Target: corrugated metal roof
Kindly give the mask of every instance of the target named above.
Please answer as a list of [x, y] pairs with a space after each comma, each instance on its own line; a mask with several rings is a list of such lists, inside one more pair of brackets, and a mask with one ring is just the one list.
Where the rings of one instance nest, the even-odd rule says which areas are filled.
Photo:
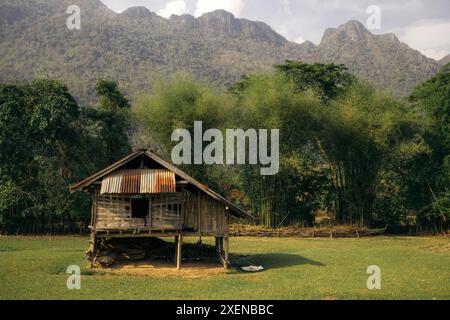
[[144, 194], [167, 193], [176, 193], [176, 184], [175, 173], [168, 170], [162, 170], [138, 169], [136, 170], [122, 170], [109, 174], [102, 179], [101, 190], [101, 194]]

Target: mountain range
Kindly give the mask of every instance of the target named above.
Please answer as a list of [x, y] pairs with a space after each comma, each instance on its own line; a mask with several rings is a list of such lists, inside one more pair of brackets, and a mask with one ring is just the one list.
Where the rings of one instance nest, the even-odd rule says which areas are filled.
[[427, 80], [437, 73], [450, 56], [438, 62], [425, 56], [402, 42], [393, 34], [375, 35], [370, 32], [358, 21], [351, 21], [338, 27], [326, 30], [320, 43], [316, 45], [310, 42], [299, 44], [287, 40], [265, 23], [235, 18], [231, 13], [221, 10], [207, 13], [197, 18], [189, 15], [172, 16], [168, 19], [159, 16], [143, 7], [133, 7], [119, 14], [109, 9], [99, 0], [77, 0], [77, 4], [81, 9], [81, 30], [69, 30], [66, 25], [68, 7], [73, 4], [73, 0], [2, 0], [0, 4], [0, 82], [25, 81], [45, 77], [59, 79], [67, 83], [73, 94], [82, 102], [92, 102], [94, 82], [99, 78], [116, 79], [131, 97], [148, 90], [154, 78], [181, 72], [188, 73], [219, 86], [229, 86], [247, 73], [270, 70], [274, 64], [289, 59], [310, 62], [329, 62], [345, 64], [351, 72], [381, 88], [398, 95], [406, 95], [418, 84]]

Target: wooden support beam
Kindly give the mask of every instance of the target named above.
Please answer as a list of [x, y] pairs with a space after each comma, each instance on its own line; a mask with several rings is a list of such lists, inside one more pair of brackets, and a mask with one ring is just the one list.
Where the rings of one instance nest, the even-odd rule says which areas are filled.
[[199, 244], [203, 243], [202, 242], [202, 234], [201, 225], [202, 221], [201, 210], [201, 198], [200, 191], [198, 191], [197, 199], [197, 203], [198, 219], [198, 228]]
[[182, 254], [183, 236], [179, 235], [178, 235], [176, 238], [176, 263], [178, 271], [180, 268], [181, 270]]
[[92, 205], [91, 210], [91, 224], [95, 229], [96, 224], [97, 224], [98, 206], [98, 190], [96, 190], [93, 195]]
[[225, 237], [224, 246], [224, 258], [225, 262], [224, 264], [224, 268], [227, 269], [229, 268], [229, 236]]
[[90, 244], [91, 256], [92, 254], [91, 259], [90, 267], [92, 268], [94, 267], [94, 263], [96, 252], [96, 243], [97, 241], [96, 236], [94, 232], [91, 232], [90, 236], [90, 240], [89, 242]]
[[229, 265], [229, 261], [228, 252], [229, 242], [228, 237], [217, 237], [216, 240], [217, 238], [218, 253], [220, 261], [223, 265], [225, 269], [228, 269]]

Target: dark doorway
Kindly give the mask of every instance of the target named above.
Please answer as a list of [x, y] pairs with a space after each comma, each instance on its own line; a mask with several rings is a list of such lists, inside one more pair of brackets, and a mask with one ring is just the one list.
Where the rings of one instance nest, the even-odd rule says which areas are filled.
[[145, 218], [148, 216], [149, 212], [149, 199], [143, 198], [133, 198], [131, 200], [132, 218]]

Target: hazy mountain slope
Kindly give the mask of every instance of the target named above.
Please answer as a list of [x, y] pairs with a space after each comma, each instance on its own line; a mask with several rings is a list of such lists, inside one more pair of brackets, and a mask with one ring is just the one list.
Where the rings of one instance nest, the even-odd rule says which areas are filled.
[[334, 62], [342, 63], [349, 67], [353, 72], [383, 88], [406, 95], [418, 84], [430, 78], [437, 73], [439, 69], [439, 65], [435, 60], [428, 58], [419, 52], [400, 42], [394, 34], [375, 35], [366, 30], [362, 24], [356, 21], [351, 21], [335, 29], [327, 29], [319, 46], [320, 51], [319, 55], [321, 61]]
[[118, 79], [130, 94], [141, 92], [149, 88], [150, 78], [158, 75], [184, 71], [219, 85], [230, 85], [244, 74], [253, 71], [270, 69], [273, 64], [288, 59], [298, 59], [310, 62], [327, 61], [346, 64], [352, 71], [382, 88], [392, 89], [402, 94], [408, 93], [416, 84], [426, 80], [435, 74], [441, 66], [436, 61], [426, 58], [418, 52], [401, 43], [393, 35], [375, 36], [357, 22], [351, 22], [336, 29], [328, 29], [319, 47], [309, 42], [297, 44], [288, 41], [264, 23], [235, 18], [231, 14], [221, 10], [206, 14], [198, 18], [186, 15], [165, 19], [141, 7], [129, 9], [121, 14], [109, 10], [98, 0], [77, 0], [82, 12], [82, 30], [68, 30], [66, 26], [66, 8], [74, 2], [70, 0], [3, 0], [0, 4], [0, 38], [2, 42], [0, 49], [0, 81], [19, 81], [42, 77], [58, 78], [68, 83], [74, 94], [84, 101], [91, 100], [95, 80], [99, 78]]
[[444, 66], [450, 63], [450, 54], [446, 56], [440, 60], [439, 59], [439, 63], [443, 66]]

